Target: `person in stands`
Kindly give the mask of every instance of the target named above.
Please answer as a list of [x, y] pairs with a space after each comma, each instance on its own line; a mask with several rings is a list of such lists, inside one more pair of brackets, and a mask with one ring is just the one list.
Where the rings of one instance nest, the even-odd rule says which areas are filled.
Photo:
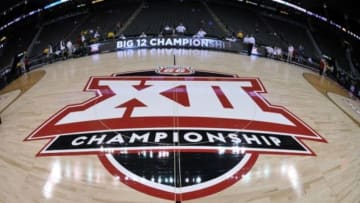
[[61, 40], [59, 44], [60, 48], [60, 54], [63, 59], [65, 59], [67, 56], [66, 47], [65, 40]]
[[266, 57], [273, 58], [274, 54], [274, 48], [270, 46], [266, 46], [265, 49], [265, 53]]
[[167, 25], [165, 25], [163, 29], [163, 34], [166, 36], [172, 36], [174, 32], [174, 30], [171, 26]]
[[198, 32], [193, 36], [196, 38], [201, 38], [205, 37], [207, 33], [202, 29], [204, 28], [200, 28]]
[[181, 36], [183, 36], [184, 35], [186, 31], [186, 27], [181, 23], [176, 27], [176, 33]]
[[240, 30], [236, 35], [236, 36], [239, 40], [243, 40], [244, 36], [244, 35], [243, 31]]
[[146, 32], [142, 32], [140, 36], [138, 37], [141, 38], [146, 38], [148, 36], [144, 33]]
[[96, 30], [93, 37], [95, 41], [95, 42], [99, 41], [101, 36], [100, 37], [100, 32], [97, 30]]
[[125, 40], [126, 38], [126, 36], [122, 33], [121, 32], [118, 36], [118, 39]]

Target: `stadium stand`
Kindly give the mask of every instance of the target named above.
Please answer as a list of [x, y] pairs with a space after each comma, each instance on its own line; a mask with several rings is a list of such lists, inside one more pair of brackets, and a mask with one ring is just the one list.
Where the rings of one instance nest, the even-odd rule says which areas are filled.
[[351, 54], [351, 59], [354, 65], [358, 72], [360, 72], [360, 54], [358, 50], [353, 48], [352, 47]]
[[335, 32], [332, 32], [330, 28], [325, 27], [319, 23], [315, 25], [317, 26], [311, 26], [316, 28], [317, 29], [313, 29], [312, 32], [315, 39], [322, 52], [322, 54], [330, 57], [335, 59], [337, 62], [338, 68], [346, 71], [350, 71], [349, 67], [349, 63], [346, 58], [345, 55], [345, 49], [344, 45], [342, 41], [342, 36]]
[[117, 23], [123, 24], [127, 21], [130, 16], [140, 4], [135, 2], [136, 3], [123, 3], [119, 6], [115, 5], [104, 7], [96, 7], [88, 14], [87, 18], [84, 23], [83, 23], [74, 30], [70, 38], [71, 38], [74, 42], [79, 35], [81, 31], [86, 30], [95, 29], [99, 28], [102, 35], [106, 35], [106, 33], [110, 32], [114, 32]]
[[165, 4], [160, 0], [150, 0], [143, 8], [141, 12], [124, 32], [124, 34], [129, 36], [134, 35], [138, 36], [140, 33], [144, 32], [149, 35], [153, 35], [157, 36], [161, 31], [165, 25], [175, 27], [181, 22], [187, 27], [186, 35], [192, 35], [196, 33], [201, 26], [207, 32], [208, 36], [219, 37], [223, 37], [226, 35], [215, 22], [211, 15], [207, 12], [205, 7], [198, 1], [169, 1]]
[[275, 46], [279, 47], [284, 50], [287, 50], [288, 45], [291, 44], [295, 47], [297, 47], [301, 44], [304, 48], [305, 56], [315, 58], [319, 58], [315, 48], [308, 35], [306, 26], [299, 23], [295, 23], [288, 19], [284, 19], [283, 17], [263, 12], [256, 11], [239, 5], [233, 6], [235, 5], [227, 4], [211, 3], [210, 6], [217, 14], [227, 26], [229, 30], [234, 33], [242, 31], [246, 34], [255, 34], [258, 45]]
[[252, 34], [256, 36], [257, 44], [264, 45], [277, 46], [282, 48], [286, 47], [285, 43], [280, 40], [274, 33], [269, 26], [264, 23], [262, 19], [258, 16], [256, 12], [255, 12], [250, 9], [243, 7], [225, 4], [212, 3], [208, 6], [220, 17], [222, 21], [232, 33], [236, 33], [240, 31], [244, 32], [244, 34]]
[[[310, 39], [307, 33], [307, 29], [306, 25], [301, 25], [300, 23], [292, 22], [288, 19], [285, 19], [278, 16], [272, 15], [266, 15], [265, 17], [264, 15], [264, 20], [270, 25], [280, 38], [286, 45], [291, 44], [295, 47], [299, 47], [301, 44], [304, 48], [304, 52], [305, 56], [315, 58], [319, 58], [318, 54], [316, 52], [315, 48]], [[287, 50], [287, 47], [285, 47], [285, 50]]]
[[42, 54], [43, 49], [44, 49], [50, 44], [52, 44], [54, 51], [59, 48], [59, 43], [61, 40], [65, 40], [69, 38], [69, 33], [72, 33], [72, 31], [78, 24], [80, 22], [85, 18], [88, 17], [85, 15], [82, 15], [78, 16], [73, 16], [64, 19], [62, 18], [57, 21], [56, 21], [44, 26], [39, 36], [34, 45], [32, 50], [29, 54], [30, 57], [34, 57]]
[[45, 23], [44, 27], [37, 40], [37, 42], [34, 46], [30, 55], [32, 57], [38, 56], [42, 54], [43, 49], [47, 47], [50, 43], [53, 44], [54, 50], [58, 49], [58, 43], [62, 40], [71, 40], [75, 43], [79, 36], [81, 31], [90, 29], [94, 30], [99, 29], [102, 36], [106, 36], [106, 32], [114, 31], [117, 23], [126, 21], [139, 4], [133, 3], [124, 3], [120, 6], [94, 7], [92, 10], [85, 14], [83, 12], [76, 15], [69, 15], [69, 17], [64, 17], [53, 20], [49, 24]]
[[16, 32], [10, 30], [8, 34], [3, 35], [7, 37], [7, 42], [6, 42], [3, 48], [5, 50], [1, 56], [0, 64], [0, 68], [5, 66], [10, 65], [14, 56], [22, 52], [26, 51], [28, 47], [35, 35], [37, 31], [37, 28], [32, 25], [26, 25], [24, 26], [19, 27], [21, 28], [17, 28]]

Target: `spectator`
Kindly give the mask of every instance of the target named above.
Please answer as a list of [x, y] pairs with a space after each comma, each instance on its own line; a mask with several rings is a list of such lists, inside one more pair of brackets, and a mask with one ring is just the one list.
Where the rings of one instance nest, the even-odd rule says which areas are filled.
[[146, 32], [142, 32], [140, 36], [138, 37], [141, 38], [146, 38], [148, 36], [144, 33]]
[[324, 58], [321, 58], [319, 65], [319, 75], [321, 76], [326, 70], [326, 65], [327, 67], [326, 62]]
[[99, 30], [95, 31], [93, 38], [96, 40], [94, 41], [99, 41], [101, 36], [100, 35], [99, 31], [97, 31]]
[[113, 32], [108, 32], [107, 35], [107, 39], [115, 39], [115, 33]]
[[50, 48], [46, 47], [44, 48], [42, 53], [44, 54], [42, 55], [46, 57], [47, 56], [49, 52], [49, 49]]
[[298, 50], [298, 62], [301, 63], [303, 62], [304, 52], [304, 46], [303, 48], [302, 44], [300, 44]]
[[196, 38], [201, 38], [205, 37], [207, 33], [201, 28], [200, 28], [198, 32], [193, 36]]
[[163, 34], [166, 36], [170, 36], [173, 35], [174, 31], [174, 29], [168, 25], [165, 25], [163, 30]]
[[71, 41], [72, 40], [68, 40], [66, 44], [67, 52], [69, 57], [71, 57], [73, 52], [73, 45]]
[[67, 53], [66, 52], [66, 46], [64, 40], [61, 40], [60, 43], [60, 54], [63, 58], [64, 60], [65, 58]]
[[81, 32], [80, 36], [81, 44], [82, 46], [86, 46], [86, 38], [84, 30], [83, 32]]
[[25, 72], [29, 72], [30, 70], [30, 61], [28, 56], [27, 53], [24, 53], [24, 60], [23, 60]]
[[308, 57], [307, 61], [310, 65], [311, 64], [313, 63], [313, 59], [310, 57]]
[[243, 39], [243, 43], [246, 44], [250, 43], [249, 42], [249, 35], [247, 34]]
[[48, 48], [47, 57], [47, 62], [51, 62], [50, 63], [52, 62], [53, 53], [53, 49], [52, 44], [49, 44]]
[[244, 33], [241, 31], [239, 31], [236, 35], [237, 38], [241, 40], [244, 38]]
[[253, 48], [255, 45], [255, 39], [253, 35], [249, 35], [251, 36], [248, 38], [248, 55], [250, 56], [252, 52]]
[[120, 33], [118, 37], [118, 39], [125, 40], [126, 38], [124, 34], [122, 33]]
[[273, 50], [273, 54], [275, 59], [281, 60], [282, 58], [282, 49], [279, 47], [275, 46]]
[[278, 58], [277, 54], [279, 53], [277, 51], [278, 47], [276, 46], [274, 46], [273, 51], [273, 56], [276, 60]]
[[[248, 49], [249, 44], [248, 46], [249, 43], [249, 35], [247, 34], [243, 39], [243, 43], [245, 47], [246, 45], [246, 50], [249, 50]], [[247, 51], [247, 52], [248, 52], [249, 51]]]
[[287, 62], [291, 62], [293, 57], [294, 49], [294, 47], [290, 44], [288, 47]]
[[84, 56], [86, 53], [86, 48], [87, 42], [86, 38], [85, 31], [82, 31], [80, 34], [80, 35], [77, 41], [78, 41], [79, 47], [77, 49], [75, 54], [79, 56]]
[[279, 60], [282, 60], [283, 57], [282, 50], [280, 47], [277, 47], [276, 52], [277, 52], [277, 56]]
[[266, 53], [265, 51], [266, 54], [266, 57], [273, 58], [274, 50], [271, 46], [266, 46], [265, 49]]
[[183, 36], [184, 35], [186, 31], [186, 27], [181, 23], [176, 27], [176, 33], [179, 35]]

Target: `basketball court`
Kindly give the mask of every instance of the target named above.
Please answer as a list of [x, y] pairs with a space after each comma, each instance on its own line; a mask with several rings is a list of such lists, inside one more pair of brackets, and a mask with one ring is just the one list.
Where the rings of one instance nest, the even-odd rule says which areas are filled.
[[[8, 203], [29, 202], [115, 202], [120, 203], [187, 202], [191, 203], [286, 202], [360, 202], [360, 103], [334, 82], [324, 76], [320, 78], [316, 72], [294, 65], [265, 58], [213, 51], [172, 49], [138, 49], [89, 56], [49, 64], [25, 74], [0, 92], [0, 112], [2, 120], [0, 127], [1, 146], [0, 151], [0, 202]], [[184, 67], [197, 73], [209, 73], [209, 76], [196, 76], [163, 72], [156, 76], [155, 71], [161, 67]], [[248, 104], [255, 105], [253, 109], [234, 110]], [[235, 95], [243, 95], [244, 102], [239, 104]], [[104, 119], [117, 116], [125, 117], [129, 120]], [[223, 107], [219, 114], [214, 108], [217, 104]], [[240, 119], [229, 119], [228, 115], [240, 115]], [[142, 75], [146, 72], [154, 72], [154, 75]], [[87, 110], [96, 107], [93, 111]]]

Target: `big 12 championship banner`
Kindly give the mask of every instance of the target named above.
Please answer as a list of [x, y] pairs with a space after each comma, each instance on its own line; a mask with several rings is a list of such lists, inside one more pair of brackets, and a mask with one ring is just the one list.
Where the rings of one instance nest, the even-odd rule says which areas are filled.
[[219, 50], [226, 51], [237, 52], [241, 50], [241, 44], [239, 43], [227, 41], [211, 38], [202, 38], [180, 37], [160, 37], [162, 38], [154, 37], [149, 37], [147, 38], [128, 38], [123, 40], [111, 41], [90, 45], [91, 52], [99, 52], [119, 50], [133, 49], [142, 48], [179, 48], [200, 49]]

